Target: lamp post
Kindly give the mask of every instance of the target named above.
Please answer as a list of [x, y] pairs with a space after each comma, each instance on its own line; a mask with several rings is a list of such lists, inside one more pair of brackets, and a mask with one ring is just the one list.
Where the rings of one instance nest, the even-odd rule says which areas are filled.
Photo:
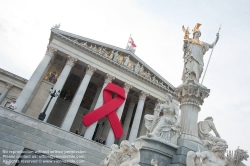
[[40, 113], [38, 119], [42, 121], [45, 119], [46, 115], [47, 114], [45, 114], [48, 107], [53, 97], [57, 97], [60, 93], [60, 91], [59, 89], [57, 93], [55, 89], [53, 93], [53, 87], [52, 87], [49, 92], [51, 96], [51, 97], [47, 105], [42, 113]]

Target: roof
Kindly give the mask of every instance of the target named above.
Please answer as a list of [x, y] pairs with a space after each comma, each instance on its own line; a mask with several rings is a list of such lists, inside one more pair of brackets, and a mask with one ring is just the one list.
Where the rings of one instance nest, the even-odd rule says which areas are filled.
[[[142, 65], [154, 75], [161, 81], [168, 86], [166, 88], [166, 86], [162, 88], [168, 91], [170, 90], [173, 93], [175, 89], [175, 87], [165, 79], [153, 69], [137, 56], [132, 52], [128, 50], [111, 45], [98, 41], [84, 37], [74, 34], [64, 31], [60, 30], [56, 28], [52, 28], [51, 30], [52, 34], [51, 32], [50, 42], [52, 39], [53, 33], [54, 33], [62, 37], [66, 38], [75, 42], [79, 42], [79, 45], [82, 46], [82, 45], [83, 44], [78, 41], [90, 43], [94, 45], [97, 45], [105, 47], [111, 50], [113, 50], [118, 51], [123, 53], [123, 55], [130, 55], [130, 59], [131, 57]], [[162, 85], [157, 85], [160, 86]]]

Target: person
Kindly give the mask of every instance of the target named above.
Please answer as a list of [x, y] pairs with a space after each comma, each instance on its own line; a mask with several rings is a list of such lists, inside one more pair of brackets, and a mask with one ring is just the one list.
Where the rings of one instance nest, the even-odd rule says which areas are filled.
[[184, 52], [184, 67], [182, 77], [183, 82], [187, 81], [188, 80], [194, 80], [198, 82], [199, 82], [199, 80], [203, 71], [204, 62], [203, 61], [203, 55], [210, 49], [208, 48], [212, 48], [215, 46], [219, 39], [219, 33], [217, 33], [215, 42], [214, 42], [211, 44], [206, 43], [199, 40], [200, 36], [201, 36], [201, 32], [199, 29], [199, 28], [201, 24], [197, 24], [193, 30], [193, 37], [192, 39], [188, 39], [190, 38], [184, 40], [183, 50]]
[[16, 110], [17, 108], [16, 100], [12, 100], [14, 101], [9, 105], [8, 109], [9, 108], [13, 110]]
[[[154, 110], [156, 115], [152, 115], [146, 114], [144, 118], [145, 120], [145, 125], [148, 130], [148, 132], [147, 136], [150, 137], [157, 137], [166, 141], [169, 142], [176, 144], [177, 142], [177, 137], [172, 137], [178, 133], [179, 133], [180, 127], [179, 120], [180, 122], [179, 112], [178, 108], [172, 102], [172, 96], [170, 95], [166, 95], [165, 99], [165, 103], [163, 104], [158, 105]], [[163, 112], [163, 116], [159, 117], [159, 114], [161, 110]]]
[[78, 134], [79, 136], [79, 130], [78, 128], [75, 132], [75, 134]]

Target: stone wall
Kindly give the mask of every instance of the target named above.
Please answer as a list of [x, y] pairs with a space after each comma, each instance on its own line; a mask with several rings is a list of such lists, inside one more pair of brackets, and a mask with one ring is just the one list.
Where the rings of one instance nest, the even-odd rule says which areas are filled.
[[0, 106], [0, 147], [1, 155], [0, 162], [2, 165], [2, 150], [22, 150], [25, 148], [35, 151], [41, 150], [46, 151], [51, 151], [55, 150], [62, 151], [72, 151], [79, 150], [86, 151], [84, 160], [86, 162], [78, 165], [91, 166], [96, 166], [100, 165], [101, 161], [105, 158], [109, 151], [109, 148], [100, 144], [96, 142], [85, 139], [79, 135], [65, 131], [59, 128], [49, 124], [45, 123], [21, 113], [16, 112], [5, 108]]

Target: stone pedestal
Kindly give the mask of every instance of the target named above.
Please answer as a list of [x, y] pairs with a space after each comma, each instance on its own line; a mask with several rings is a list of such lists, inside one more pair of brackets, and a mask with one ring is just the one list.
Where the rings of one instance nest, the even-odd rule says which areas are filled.
[[208, 98], [210, 90], [209, 89], [193, 80], [189, 80], [187, 81], [176, 88], [176, 92], [178, 99], [180, 103], [181, 115], [181, 134], [182, 132], [180, 139], [187, 140], [197, 143], [201, 145], [203, 145], [202, 144], [198, 136], [198, 130], [197, 126], [198, 120], [198, 114], [200, 110], [200, 105], [204, 104], [203, 103], [204, 98]]
[[142, 147], [142, 148], [140, 151], [140, 163], [138, 163], [142, 166], [151, 166], [151, 164], [150, 164], [152, 159], [156, 159], [158, 162], [158, 166], [165, 166], [172, 163], [172, 159], [174, 155], [175, 156], [178, 146], [164, 142], [163, 142], [158, 139], [150, 138], [146, 136], [142, 136], [139, 138], [141, 138], [147, 142], [147, 145]]

